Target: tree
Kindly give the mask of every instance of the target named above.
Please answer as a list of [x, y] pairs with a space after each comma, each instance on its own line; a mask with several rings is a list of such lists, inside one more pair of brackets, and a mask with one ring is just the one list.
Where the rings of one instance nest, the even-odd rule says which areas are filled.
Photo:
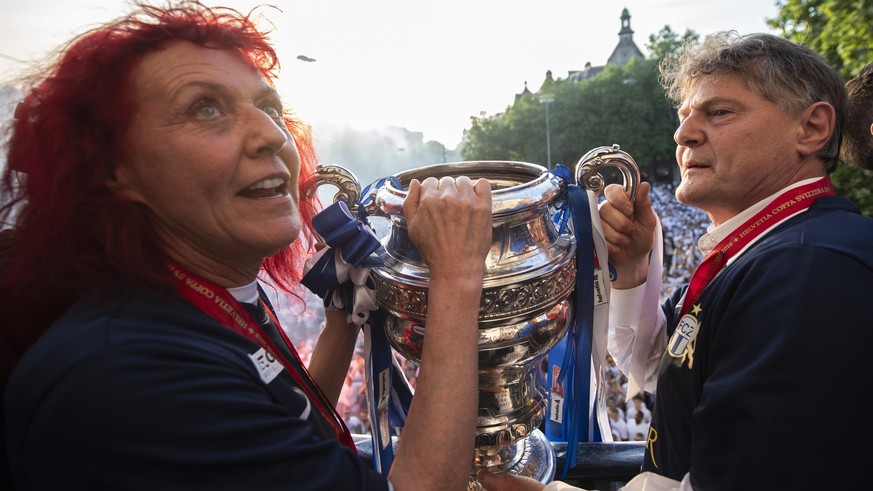
[[597, 76], [576, 85], [564, 84], [571, 96], [562, 98], [576, 103], [570, 104], [555, 104], [557, 136], [554, 140], [560, 158], [567, 162], [572, 162], [591, 148], [616, 143], [633, 156], [644, 172], [654, 161], [673, 156], [674, 144], [671, 137], [674, 130], [673, 110], [658, 82], [657, 60], [631, 60], [628, 64], [621, 66], [608, 66]]
[[465, 131], [465, 136], [462, 146], [462, 159], [467, 160], [510, 160], [509, 156], [512, 139], [506, 126], [502, 121], [505, 114], [489, 115], [483, 112], [477, 117], [471, 117], [471, 127]]
[[659, 61], [667, 57], [675, 57], [683, 43], [697, 43], [699, 40], [699, 35], [694, 31], [688, 28], [681, 38], [677, 33], [673, 32], [668, 24], [656, 34], [649, 35], [649, 42], [646, 46], [649, 53], [649, 58]]
[[866, 216], [873, 216], [873, 171], [867, 170], [846, 164], [842, 164], [838, 169], [831, 177], [838, 194], [848, 196]]
[[873, 22], [873, 2], [867, 0], [778, 0], [775, 5], [780, 9], [777, 17], [766, 21], [770, 27], [780, 30], [783, 36], [793, 41], [803, 44], [819, 53], [845, 77], [850, 78], [873, 58], [873, 31], [870, 26]]
[[[565, 80], [548, 78], [538, 94], [522, 93], [504, 113], [493, 116], [483, 114], [472, 120], [472, 126], [467, 132], [462, 151], [463, 157], [468, 160], [495, 159], [518, 160], [546, 165], [547, 154], [551, 153], [553, 163], [561, 163], [570, 168], [591, 148], [617, 143], [633, 156], [641, 168], [649, 167], [654, 160], [672, 158], [673, 150], [674, 111], [658, 83], [657, 60], [633, 60], [624, 66], [608, 66], [595, 77], [572, 84]], [[551, 152], [547, 149], [545, 106], [543, 101], [547, 96], [552, 102], [548, 103]]]
[[[517, 160], [545, 164], [547, 154], [552, 153], [552, 162], [571, 167], [590, 149], [616, 143], [633, 156], [644, 174], [654, 178], [669, 179], [675, 166], [673, 133], [677, 124], [675, 111], [659, 83], [657, 64], [665, 56], [673, 56], [684, 41], [697, 42], [698, 34], [688, 29], [681, 37], [666, 25], [660, 32], [649, 37], [650, 59], [634, 60], [624, 66], [606, 66], [603, 71], [589, 79], [570, 84], [566, 79], [553, 79], [550, 71], [537, 94], [526, 91], [516, 97], [516, 101], [501, 114], [489, 116], [484, 113], [472, 118], [472, 126], [467, 132], [461, 151], [463, 158], [468, 160], [495, 159]], [[552, 101], [548, 103], [551, 152], [546, 147], [546, 107], [542, 100], [546, 97]], [[656, 162], [661, 172], [653, 172]]]

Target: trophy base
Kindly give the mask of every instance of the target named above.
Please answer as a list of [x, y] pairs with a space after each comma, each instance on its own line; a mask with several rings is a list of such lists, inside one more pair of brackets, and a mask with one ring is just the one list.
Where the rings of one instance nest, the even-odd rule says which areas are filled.
[[555, 476], [556, 468], [556, 462], [555, 453], [550, 443], [539, 429], [534, 429], [529, 436], [507, 446], [512, 457], [504, 463], [486, 467], [474, 467], [470, 476], [467, 491], [482, 491], [483, 489], [476, 476], [477, 471], [483, 469], [496, 474], [508, 473], [532, 478], [544, 484], [551, 482]]

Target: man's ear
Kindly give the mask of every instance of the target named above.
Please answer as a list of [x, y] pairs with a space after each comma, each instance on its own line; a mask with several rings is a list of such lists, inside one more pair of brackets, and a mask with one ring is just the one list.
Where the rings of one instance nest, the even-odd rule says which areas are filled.
[[873, 123], [871, 123], [870, 131], [871, 135], [872, 137], [873, 135]]
[[830, 139], [835, 128], [836, 115], [835, 110], [831, 104], [823, 101], [819, 101], [812, 104], [802, 111], [800, 122], [801, 126], [799, 131], [797, 144], [799, 153], [805, 156], [815, 154], [825, 147]]

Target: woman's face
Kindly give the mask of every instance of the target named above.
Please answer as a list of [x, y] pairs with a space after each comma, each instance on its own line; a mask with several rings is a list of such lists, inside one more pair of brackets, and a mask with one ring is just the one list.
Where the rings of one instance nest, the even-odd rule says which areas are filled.
[[238, 53], [201, 47], [187, 42], [177, 42], [160, 51], [147, 55], [133, 72], [133, 90], [137, 105], [125, 142], [123, 158], [110, 185], [113, 190], [146, 206], [171, 258], [193, 271], [224, 286], [232, 286], [253, 281], [264, 259], [291, 243], [300, 231], [297, 182], [300, 162], [296, 147], [282, 120], [282, 107], [277, 94], [265, 78]]

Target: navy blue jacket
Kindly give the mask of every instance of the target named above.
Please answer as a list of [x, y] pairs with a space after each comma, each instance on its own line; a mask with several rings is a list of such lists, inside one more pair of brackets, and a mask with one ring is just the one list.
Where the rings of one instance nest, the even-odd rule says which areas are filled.
[[269, 383], [263, 383], [250, 356], [261, 347], [220, 324], [170, 291], [120, 291], [116, 288], [81, 300], [60, 318], [25, 355], [15, 368], [5, 394], [8, 455], [16, 490], [196, 490], [387, 490], [388, 482], [348, 448], [339, 445], [320, 414], [312, 408], [306, 417], [307, 399], [285, 369]]
[[[808, 211], [783, 222], [729, 265], [705, 288], [696, 302], [699, 322], [692, 358], [678, 358], [665, 354], [660, 369], [658, 388], [643, 469], [679, 480], [690, 470], [694, 489], [768, 490], [847, 489], [850, 484], [870, 483], [873, 443], [864, 430], [858, 399], [873, 382], [873, 364], [870, 359], [873, 348], [873, 219], [861, 216], [846, 198], [825, 197], [817, 199]], [[664, 306], [671, 336], [678, 322], [676, 305], [684, 291], [683, 287]]]

